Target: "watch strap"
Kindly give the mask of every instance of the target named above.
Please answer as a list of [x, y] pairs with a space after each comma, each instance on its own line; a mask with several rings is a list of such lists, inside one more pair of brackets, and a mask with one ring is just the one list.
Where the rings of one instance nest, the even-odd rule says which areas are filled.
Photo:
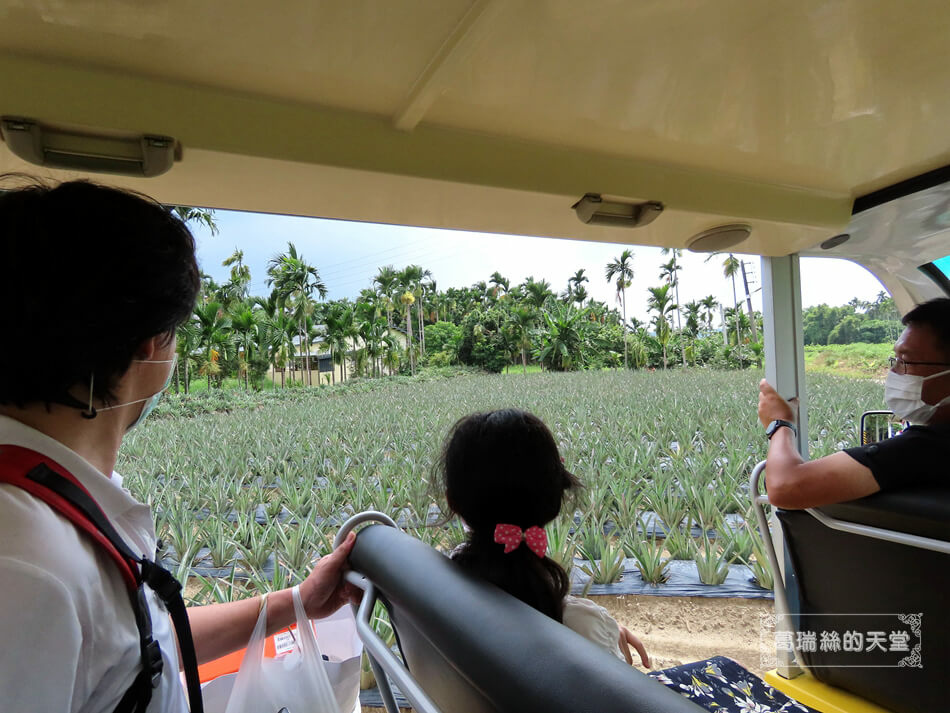
[[777, 430], [782, 427], [787, 427], [792, 430], [793, 434], [797, 437], [798, 434], [796, 425], [788, 420], [777, 419], [770, 422], [766, 429], [766, 435], [769, 441]]

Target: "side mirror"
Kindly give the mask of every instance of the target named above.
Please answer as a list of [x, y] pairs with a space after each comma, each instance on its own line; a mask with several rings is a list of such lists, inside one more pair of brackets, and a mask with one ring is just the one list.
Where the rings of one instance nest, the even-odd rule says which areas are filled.
[[901, 421], [890, 411], [869, 411], [862, 414], [861, 421], [861, 445], [866, 445], [882, 441], [900, 433], [903, 427]]

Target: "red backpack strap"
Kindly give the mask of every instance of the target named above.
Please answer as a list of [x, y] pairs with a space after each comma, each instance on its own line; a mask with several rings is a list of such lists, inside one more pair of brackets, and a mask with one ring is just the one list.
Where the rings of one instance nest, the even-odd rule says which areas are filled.
[[192, 713], [204, 713], [196, 657], [186, 608], [181, 596], [182, 586], [168, 571], [145, 556], [132, 552], [87, 490], [74, 476], [53, 460], [37, 452], [18, 446], [0, 445], [0, 482], [19, 487], [46, 503], [93, 539], [117, 565], [128, 587], [140, 640], [143, 666], [141, 671], [118, 704], [114, 713], [144, 713], [151, 698], [151, 691], [161, 680], [163, 661], [159, 644], [152, 637], [151, 617], [144, 596], [145, 584], [154, 590], [167, 608], [177, 632]]
[[[0, 448], [0, 482], [19, 487], [45, 503], [95, 540], [97, 544], [117, 565], [129, 591], [134, 593], [139, 586], [140, 576], [135, 564], [141, 559], [126, 547], [85, 487], [71, 474], [50, 458], [26, 448], [3, 444]], [[48, 476], [49, 471], [59, 477], [55, 486]], [[120, 547], [126, 551], [120, 553]]]

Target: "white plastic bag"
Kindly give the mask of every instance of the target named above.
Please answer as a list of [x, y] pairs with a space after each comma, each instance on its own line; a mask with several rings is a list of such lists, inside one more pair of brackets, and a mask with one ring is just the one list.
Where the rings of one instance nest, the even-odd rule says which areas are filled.
[[294, 587], [292, 593], [297, 624], [296, 634], [298, 641], [294, 651], [272, 659], [264, 657], [264, 643], [266, 639], [266, 603], [262, 609], [237, 676], [226, 709], [226, 713], [276, 713], [285, 707], [289, 713], [340, 713], [313, 630], [304, 610], [298, 587]]
[[363, 647], [357, 632], [355, 619], [351, 606], [345, 606], [329, 616], [312, 622], [315, 630], [321, 653], [329, 659], [324, 661], [324, 667], [329, 679], [341, 711], [347, 713], [360, 710], [358, 701], [361, 657]]

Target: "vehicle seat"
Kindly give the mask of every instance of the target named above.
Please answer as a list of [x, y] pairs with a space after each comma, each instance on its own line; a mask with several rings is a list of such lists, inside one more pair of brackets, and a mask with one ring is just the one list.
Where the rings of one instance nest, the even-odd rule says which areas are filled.
[[[874, 665], [895, 665], [895, 653], [829, 651], [799, 652], [804, 663], [816, 679], [852, 692], [897, 713], [930, 713], [946, 709], [948, 675], [950, 671], [950, 616], [946, 608], [950, 585], [950, 555], [943, 553], [832, 529], [806, 511], [776, 511], [782, 526], [799, 590], [801, 616], [797, 624], [798, 630], [807, 632], [860, 630], [891, 632], [902, 625], [894, 614], [922, 614], [920, 655], [923, 669], [906, 663], [900, 668], [868, 668]], [[820, 508], [818, 512], [839, 520], [950, 542], [950, 487], [880, 493], [854, 501]], [[850, 617], [846, 614], [864, 614], [870, 616]], [[906, 661], [916, 663], [911, 655]]]
[[431, 547], [393, 528], [375, 525], [362, 529], [350, 557], [351, 567], [374, 583], [391, 616], [403, 656], [412, 675], [441, 710], [454, 712], [511, 711], [543, 711], [547, 713], [700, 713], [703, 709], [553, 620], [489, 584], [470, 575]]

